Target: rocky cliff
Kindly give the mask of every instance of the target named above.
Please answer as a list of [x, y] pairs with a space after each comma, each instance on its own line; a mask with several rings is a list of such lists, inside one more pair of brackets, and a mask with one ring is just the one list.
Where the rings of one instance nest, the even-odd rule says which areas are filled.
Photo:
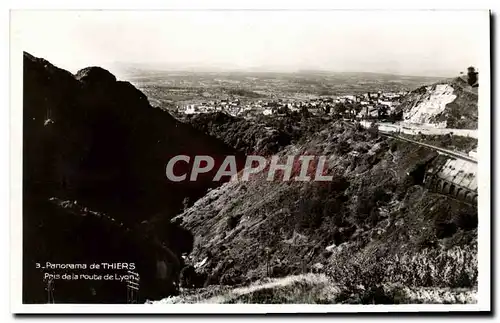
[[402, 103], [401, 108], [403, 112], [403, 118], [405, 122], [429, 125], [442, 128], [477, 129], [478, 121], [478, 87], [474, 88], [467, 84], [467, 82], [461, 78], [455, 78], [455, 79], [439, 82], [432, 85], [421, 87], [411, 92], [407, 95]]
[[[170, 224], [169, 219], [181, 209], [183, 200], [187, 197], [193, 200], [204, 195], [207, 190], [220, 184], [212, 181], [214, 173], [208, 173], [194, 182], [169, 182], [165, 175], [165, 167], [170, 157], [180, 154], [191, 155], [202, 154], [214, 156], [217, 162], [235, 151], [220, 141], [177, 121], [168, 113], [150, 105], [146, 96], [129, 83], [117, 80], [110, 72], [98, 67], [87, 67], [74, 75], [53, 65], [46, 60], [24, 53], [23, 142], [23, 215], [24, 287], [23, 294], [25, 302], [44, 302], [46, 294], [36, 262], [69, 263], [77, 262], [84, 263], [114, 261], [138, 263], [142, 281], [141, 298], [151, 298], [165, 296], [174, 291], [173, 283], [181, 261], [180, 254], [192, 249], [192, 238], [189, 232]], [[88, 282], [56, 283], [55, 302], [126, 302], [126, 293], [122, 284], [119, 289], [111, 284]], [[168, 274], [157, 280], [157, 264], [166, 261]], [[71, 201], [64, 203], [54, 203], [54, 201]], [[104, 217], [114, 220], [105, 222]]]

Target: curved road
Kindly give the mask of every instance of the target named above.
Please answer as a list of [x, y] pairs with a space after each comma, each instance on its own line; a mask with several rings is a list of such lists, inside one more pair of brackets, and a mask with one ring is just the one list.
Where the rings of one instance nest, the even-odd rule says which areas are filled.
[[[436, 146], [424, 143], [414, 140], [410, 139], [384, 131], [379, 130], [379, 133], [385, 136], [394, 138], [395, 139], [409, 142], [438, 151], [440, 153], [456, 158], [468, 161], [477, 164], [477, 159], [463, 153], [451, 150]], [[351, 127], [354, 126], [352, 121], [343, 120]]]
[[390, 137], [400, 140], [406, 141], [435, 150], [443, 154], [460, 159], [466, 160], [477, 164], [477, 160], [474, 158], [463, 153], [458, 152], [447, 149], [432, 145], [424, 143], [403, 137], [386, 132], [384, 132], [380, 131], [381, 134]]

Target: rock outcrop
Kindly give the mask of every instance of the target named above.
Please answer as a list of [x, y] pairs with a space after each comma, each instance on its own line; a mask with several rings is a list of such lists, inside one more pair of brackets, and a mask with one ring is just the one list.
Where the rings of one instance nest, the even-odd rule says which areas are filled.
[[400, 108], [403, 113], [403, 118], [405, 122], [421, 124], [442, 128], [471, 129], [477, 129], [478, 117], [478, 94], [477, 89], [470, 86], [461, 77], [456, 79], [439, 82], [432, 85], [421, 87], [409, 93], [405, 98]]

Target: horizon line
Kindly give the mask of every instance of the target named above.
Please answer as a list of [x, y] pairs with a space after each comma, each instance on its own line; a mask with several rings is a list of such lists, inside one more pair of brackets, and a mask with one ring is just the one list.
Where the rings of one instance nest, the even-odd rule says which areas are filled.
[[[126, 72], [133, 69], [146, 72], [168, 72], [201, 73], [278, 73], [289, 74], [312, 73], [337, 74], [377, 74], [381, 75], [405, 77], [440, 78], [452, 78], [459, 77], [461, 73], [448, 73], [440, 75], [438, 74], [417, 74], [411, 73], [407, 74], [395, 72], [362, 71], [342, 71], [330, 69], [325, 69], [305, 68], [293, 70], [293, 69], [280, 68], [244, 67], [240, 68], [220, 67], [206, 67], [186, 66], [175, 68], [177, 67], [152, 67], [146, 65], [151, 63], [132, 63], [114, 62], [109, 65], [122, 64], [130, 64], [132, 65], [122, 67], [120, 72]], [[134, 66], [135, 65], [140, 65], [143, 64], [146, 66]], [[125, 73], [130, 75], [132, 73]]]

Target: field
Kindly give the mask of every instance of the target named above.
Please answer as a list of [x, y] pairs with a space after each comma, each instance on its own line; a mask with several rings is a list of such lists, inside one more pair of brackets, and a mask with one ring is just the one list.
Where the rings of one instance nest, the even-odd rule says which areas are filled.
[[236, 97], [242, 100], [266, 99], [293, 99], [302, 100], [324, 96], [337, 96], [382, 91], [408, 91], [422, 85], [438, 81], [441, 78], [431, 77], [407, 76], [372, 73], [335, 73], [316, 71], [305, 71], [294, 73], [262, 72], [204, 72], [152, 71], [144, 69], [135, 69], [124, 72], [124, 78], [132, 83], [147, 95], [152, 105], [167, 108], [198, 102]]

